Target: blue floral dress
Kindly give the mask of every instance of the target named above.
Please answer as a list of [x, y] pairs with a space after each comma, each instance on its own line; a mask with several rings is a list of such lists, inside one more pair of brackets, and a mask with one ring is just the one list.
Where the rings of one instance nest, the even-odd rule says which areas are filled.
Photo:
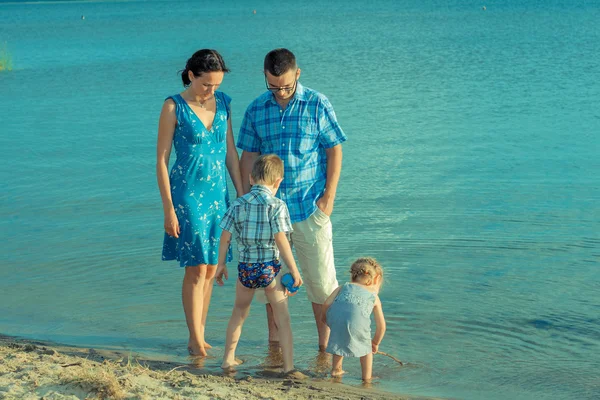
[[[175, 102], [177, 123], [174, 133], [173, 142], [176, 154], [176, 160], [170, 172], [170, 180], [172, 199], [180, 228], [179, 238], [172, 237], [165, 233], [162, 256], [162, 260], [178, 260], [181, 267], [192, 266], [200, 264], [217, 264], [219, 241], [221, 233], [220, 222], [229, 205], [227, 186], [226, 161], [227, 142], [226, 138], [231, 98], [222, 92], [215, 92], [216, 111], [212, 127], [208, 131], [196, 114], [179, 94], [168, 97]], [[231, 261], [231, 248], [228, 255], [228, 261]]]
[[370, 317], [372, 313], [376, 299], [376, 295], [364, 288], [356, 284], [346, 283], [341, 289], [334, 301], [328, 309], [326, 314], [327, 320], [327, 324], [330, 328], [330, 336], [326, 352], [345, 357], [362, 357], [372, 352], [371, 337], [371, 321]]

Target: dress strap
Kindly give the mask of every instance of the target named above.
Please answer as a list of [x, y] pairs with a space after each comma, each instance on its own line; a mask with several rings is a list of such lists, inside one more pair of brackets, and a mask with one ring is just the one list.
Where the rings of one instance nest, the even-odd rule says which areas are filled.
[[166, 101], [170, 99], [171, 100], [175, 103], [176, 109], [175, 107], [175, 112], [178, 125], [181, 124], [185, 117], [184, 108], [182, 102], [184, 102], [185, 101], [180, 94], [177, 94], [169, 96], [164, 100]]

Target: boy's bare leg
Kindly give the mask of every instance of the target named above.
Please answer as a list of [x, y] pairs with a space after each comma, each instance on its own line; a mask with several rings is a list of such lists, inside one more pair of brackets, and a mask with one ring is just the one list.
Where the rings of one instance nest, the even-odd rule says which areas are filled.
[[204, 331], [205, 323], [203, 323], [204, 296], [204, 291], [207, 269], [205, 264], [185, 267], [185, 272], [182, 287], [182, 301], [189, 333], [188, 350], [191, 355], [207, 356], [204, 344]]
[[273, 311], [272, 307], [268, 302], [266, 305], [266, 312], [268, 325], [268, 329], [269, 335], [268, 334], [269, 342], [279, 342], [279, 334], [277, 325], [275, 319], [273, 315]]
[[[208, 264], [210, 265], [206, 265], [206, 272], [204, 288], [204, 293], [203, 304], [204, 304], [202, 316], [202, 325], [205, 332], [206, 329], [206, 322], [213, 288], [214, 284], [214, 279], [217, 265], [212, 265]], [[213, 347], [204, 340], [204, 345], [205, 349], [209, 349]]]
[[276, 279], [265, 289], [265, 293], [273, 310], [273, 316], [278, 327], [280, 345], [282, 350], [283, 364], [284, 373], [294, 370], [293, 357], [293, 337], [291, 327], [291, 320], [288, 308], [288, 300], [283, 288], [280, 283], [280, 275], [278, 275]]
[[[333, 355], [332, 364], [332, 368], [331, 375], [334, 377], [338, 377], [344, 374], [346, 372], [342, 370], [343, 356], [335, 355]], [[362, 363], [362, 358], [361, 361]]]
[[235, 352], [242, 330], [243, 323], [248, 315], [252, 299], [254, 295], [254, 289], [250, 289], [243, 286], [238, 279], [236, 286], [236, 297], [232, 315], [229, 322], [226, 333], [226, 338], [225, 351], [222, 365], [220, 366], [224, 369], [228, 369], [240, 364], [238, 360], [235, 359]]
[[373, 355], [374, 354], [370, 353], [362, 357], [360, 357], [360, 361], [362, 370], [362, 378], [364, 382], [370, 382], [372, 377], [372, 367]]
[[330, 330], [326, 323], [322, 322], [321, 316], [322, 304], [312, 303], [313, 312], [318, 332], [319, 348], [319, 352], [325, 352], [328, 342], [330, 334]]

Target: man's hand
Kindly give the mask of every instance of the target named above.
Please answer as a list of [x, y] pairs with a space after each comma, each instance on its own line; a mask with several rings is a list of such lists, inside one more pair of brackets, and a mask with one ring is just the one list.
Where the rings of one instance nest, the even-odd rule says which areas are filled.
[[333, 210], [334, 202], [334, 196], [331, 196], [326, 193], [324, 193], [322, 197], [317, 200], [316, 204], [318, 208], [326, 214], [326, 215], [331, 216]]
[[217, 283], [220, 287], [224, 285], [223, 278], [223, 274], [226, 280], [228, 280], [228, 273], [227, 269], [226, 264], [219, 263], [215, 274], [215, 279]]

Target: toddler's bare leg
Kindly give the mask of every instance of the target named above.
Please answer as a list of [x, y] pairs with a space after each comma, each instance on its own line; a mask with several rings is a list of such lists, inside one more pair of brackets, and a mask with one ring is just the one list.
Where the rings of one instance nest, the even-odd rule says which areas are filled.
[[291, 327], [291, 321], [288, 308], [288, 300], [283, 287], [280, 283], [280, 278], [281, 274], [279, 274], [275, 280], [265, 289], [265, 293], [273, 310], [273, 314], [279, 333], [279, 340], [282, 351], [284, 372], [288, 372], [294, 370], [293, 357], [293, 339]]
[[368, 382], [371, 380], [372, 376], [372, 367], [373, 355], [374, 354], [370, 353], [362, 357], [360, 357], [360, 361], [362, 370], [362, 377], [363, 381]]
[[331, 375], [334, 377], [338, 377], [344, 374], [346, 372], [342, 370], [343, 356], [335, 355], [334, 353], [332, 360], [332, 368]]
[[247, 288], [241, 284], [238, 279], [236, 287], [236, 296], [234, 308], [226, 332], [226, 340], [225, 351], [222, 365], [221, 366], [224, 370], [238, 365], [240, 362], [235, 359], [235, 352], [241, 333], [243, 324], [249, 312], [251, 302], [254, 295], [254, 289]]

